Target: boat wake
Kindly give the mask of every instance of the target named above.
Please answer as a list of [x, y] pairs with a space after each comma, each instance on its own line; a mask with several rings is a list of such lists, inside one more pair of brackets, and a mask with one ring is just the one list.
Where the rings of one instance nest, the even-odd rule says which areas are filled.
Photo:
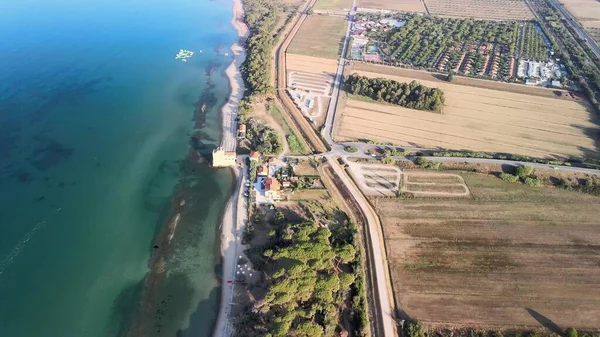
[[4, 271], [14, 260], [28, 243], [35, 233], [44, 227], [49, 219], [51, 217], [57, 213], [62, 210], [62, 208], [58, 208], [51, 213], [33, 227], [13, 248], [8, 254], [8, 255], [1, 260], [0, 265], [0, 275], [2, 275]]

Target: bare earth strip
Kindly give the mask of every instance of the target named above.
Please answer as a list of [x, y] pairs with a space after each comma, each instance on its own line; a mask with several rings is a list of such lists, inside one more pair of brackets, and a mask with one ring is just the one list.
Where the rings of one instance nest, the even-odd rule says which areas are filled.
[[418, 12], [424, 12], [425, 10], [422, 0], [361, 0], [359, 3], [359, 7], [364, 8], [377, 9], [381, 9], [397, 11]]
[[[594, 117], [587, 107], [579, 102], [532, 96], [464, 86], [447, 83], [420, 81], [424, 85], [443, 89], [446, 97], [446, 105], [442, 114], [403, 108], [397, 106], [366, 102], [353, 99], [348, 99], [343, 110], [337, 138], [343, 140], [367, 139], [382, 142], [391, 142], [395, 144], [433, 148], [511, 153], [539, 157], [588, 157], [599, 158], [598, 143], [599, 126], [590, 120]], [[401, 82], [411, 82], [411, 78], [392, 76], [385, 76]], [[358, 74], [377, 78], [378, 74], [357, 71]]]
[[523, 0], [425, 0], [425, 4], [432, 15], [436, 15], [449, 17], [466, 18], [473, 18], [493, 20], [528, 20], [533, 19], [533, 15], [528, 7]]
[[588, 195], [551, 188], [532, 188], [524, 185], [504, 182], [495, 177], [463, 172], [462, 175], [472, 194], [472, 198], [434, 199], [374, 199], [377, 211], [382, 217], [386, 244], [398, 307], [412, 318], [448, 326], [511, 326], [540, 327], [535, 315], [542, 315], [561, 327], [572, 326], [583, 329], [597, 328], [600, 324], [600, 283], [596, 282], [600, 275], [600, 219], [599, 198]]

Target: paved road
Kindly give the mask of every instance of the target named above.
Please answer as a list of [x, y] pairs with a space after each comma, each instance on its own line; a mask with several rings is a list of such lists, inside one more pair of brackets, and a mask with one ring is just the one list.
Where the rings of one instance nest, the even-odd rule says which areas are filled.
[[331, 136], [332, 134], [333, 124], [340, 91], [343, 73], [346, 61], [345, 57], [350, 39], [350, 31], [355, 15], [354, 9], [356, 6], [356, 0], [354, 0], [353, 3], [352, 10], [349, 14], [349, 19], [343, 47], [334, 81], [331, 100], [328, 108], [325, 122], [325, 126], [322, 131], [322, 134], [329, 145], [333, 145], [334, 142]]
[[[330, 164], [342, 181], [352, 193], [366, 218], [372, 243], [372, 252], [377, 284], [371, 285], [378, 288], [379, 298], [375, 300], [379, 306], [378, 310], [381, 316], [384, 336], [392, 337], [397, 335], [396, 326], [394, 319], [394, 306], [392, 302], [393, 297], [386, 258], [385, 248], [383, 244], [383, 236], [380, 232], [381, 227], [377, 216], [366, 199], [354, 184], [350, 180], [346, 174], [335, 161], [330, 159]], [[353, 0], [352, 8], [349, 14], [349, 19], [343, 46], [334, 82], [331, 100], [327, 112], [325, 123], [322, 134], [331, 149], [324, 157], [331, 159], [335, 156], [347, 154], [344, 150], [344, 146], [333, 141], [332, 136], [333, 125], [340, 91], [344, 69], [346, 62], [345, 56], [347, 52], [350, 36], [350, 31], [354, 20], [356, 4], [356, 0]]]
[[391, 283], [388, 283], [389, 276], [388, 263], [386, 256], [383, 235], [381, 232], [381, 225], [377, 216], [366, 199], [353, 182], [348, 177], [348, 176], [335, 160], [330, 161], [331, 166], [337, 175], [355, 198], [367, 221], [369, 234], [371, 241], [372, 254], [377, 284], [372, 286], [377, 286], [379, 297], [376, 302], [379, 306], [383, 329], [383, 336], [388, 337], [397, 336], [397, 331], [396, 324], [394, 319], [395, 315], [394, 311], [395, 307], [392, 301], [393, 297]]

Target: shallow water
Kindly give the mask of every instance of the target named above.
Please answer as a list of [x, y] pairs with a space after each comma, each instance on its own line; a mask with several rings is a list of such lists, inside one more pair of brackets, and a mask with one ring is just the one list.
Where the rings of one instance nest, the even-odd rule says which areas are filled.
[[[230, 171], [210, 169], [204, 160], [220, 139], [220, 107], [228, 93], [228, 84], [222, 73], [231, 60], [228, 46], [238, 39], [231, 23], [231, 1], [186, 0], [166, 1], [69, 0], [33, 1], [4, 0], [0, 6], [0, 336], [125, 336], [132, 326], [146, 336], [207, 335], [216, 316], [219, 290], [215, 274], [215, 242], [218, 219], [232, 182]], [[153, 248], [175, 208], [183, 214], [170, 244]], [[152, 287], [146, 280], [152, 256], [166, 260]], [[173, 59], [180, 47], [198, 52], [186, 63]], [[207, 103], [205, 120], [198, 106]], [[145, 300], [146, 311], [138, 309], [140, 300]], [[144, 289], [153, 291], [149, 296], [143, 296]], [[201, 155], [189, 150], [193, 146]]]

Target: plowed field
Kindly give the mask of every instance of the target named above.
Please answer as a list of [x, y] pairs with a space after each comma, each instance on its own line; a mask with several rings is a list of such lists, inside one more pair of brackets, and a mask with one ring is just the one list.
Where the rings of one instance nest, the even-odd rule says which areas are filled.
[[474, 18], [492, 20], [528, 20], [533, 19], [533, 14], [523, 0], [424, 0], [429, 12], [433, 15], [460, 18]]
[[327, 58], [334, 59], [338, 59], [343, 45], [343, 39], [345, 35], [347, 27], [347, 22], [343, 17], [313, 15], [307, 17], [289, 46], [287, 52], [293, 54], [297, 54]]
[[[341, 140], [367, 139], [379, 142], [390, 142], [398, 145], [493, 152], [517, 154], [539, 157], [557, 158], [572, 157], [587, 157], [600, 158], [600, 154], [598, 150], [600, 129], [593, 121], [595, 117], [584, 103], [580, 102], [549, 98], [470, 87], [440, 82], [418, 81], [426, 86], [442, 88], [445, 94], [446, 103], [442, 114], [350, 99], [346, 101], [339, 123], [337, 138]], [[385, 76], [401, 82], [409, 82], [413, 79], [395, 76]], [[381, 77], [377, 74], [358, 71], [358, 74], [371, 77]]]
[[553, 188], [534, 188], [519, 184], [504, 182], [495, 177], [473, 173], [461, 173], [472, 195], [468, 198], [440, 199], [375, 199], [375, 207], [382, 218], [387, 250], [398, 309], [414, 319], [451, 326], [462, 325], [489, 325], [539, 327], [539, 317], [544, 317], [560, 327], [596, 328], [600, 326], [600, 256], [600, 198]]
[[424, 12], [425, 10], [423, 4], [421, 0], [361, 0], [359, 3], [359, 7], [364, 8], [382, 9], [398, 11], [417, 12]]

